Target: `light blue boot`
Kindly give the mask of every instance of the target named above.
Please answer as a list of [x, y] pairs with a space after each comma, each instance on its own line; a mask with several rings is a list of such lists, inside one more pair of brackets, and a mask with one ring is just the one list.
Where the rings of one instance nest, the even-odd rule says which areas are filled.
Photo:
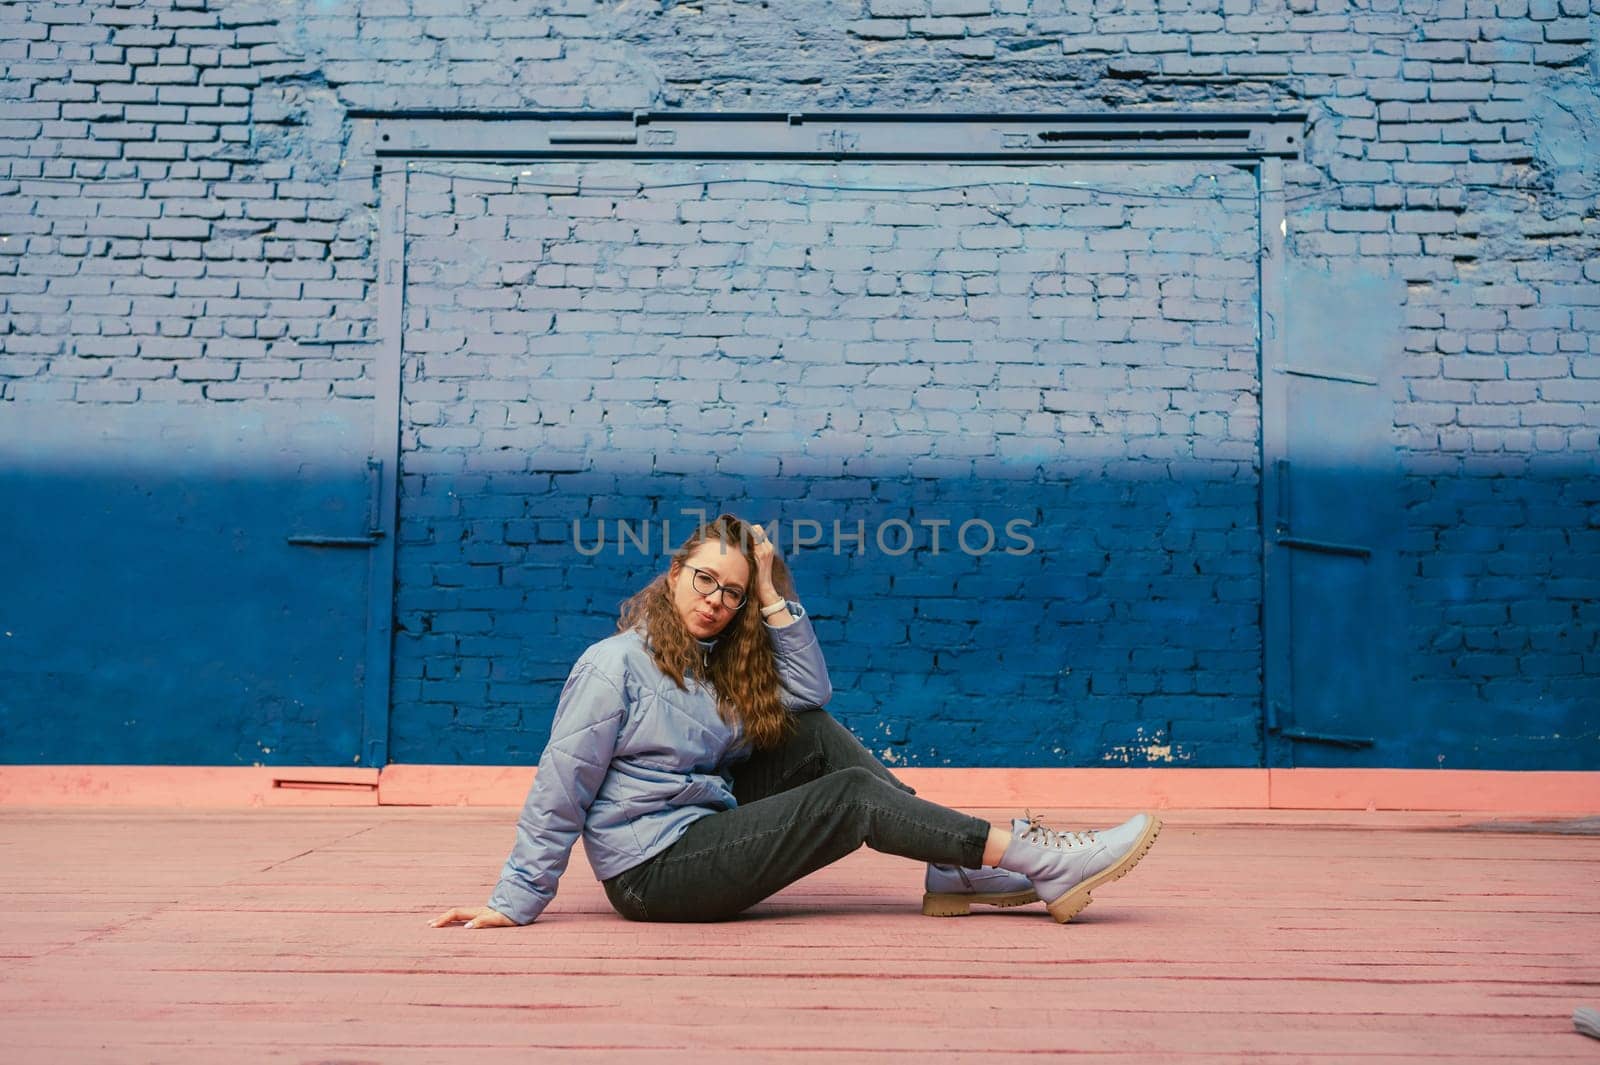
[[[975, 868], [929, 863], [925, 874], [925, 890], [922, 911], [927, 916], [969, 916], [973, 904], [1012, 907], [1038, 901], [1039, 897], [1028, 877], [1022, 874], [987, 866]], [[1013, 819], [1012, 834], [1024, 833], [1033, 828], [1049, 833], [1040, 819], [1028, 813], [1028, 817]]]
[[1140, 813], [1114, 828], [1081, 832], [1061, 832], [1035, 828], [1015, 833], [998, 863], [999, 867], [1026, 875], [1056, 922], [1066, 923], [1092, 901], [1090, 891], [1125, 874], [1147, 853], [1163, 824], [1150, 813]]

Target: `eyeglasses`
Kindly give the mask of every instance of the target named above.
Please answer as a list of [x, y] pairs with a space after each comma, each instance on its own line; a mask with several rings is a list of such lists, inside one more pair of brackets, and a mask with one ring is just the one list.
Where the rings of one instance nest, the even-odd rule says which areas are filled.
[[720, 584], [711, 572], [692, 565], [685, 564], [687, 568], [693, 571], [692, 586], [695, 592], [703, 597], [709, 595], [714, 591], [719, 591], [722, 604], [733, 610], [740, 609], [746, 600], [746, 593], [740, 589]]

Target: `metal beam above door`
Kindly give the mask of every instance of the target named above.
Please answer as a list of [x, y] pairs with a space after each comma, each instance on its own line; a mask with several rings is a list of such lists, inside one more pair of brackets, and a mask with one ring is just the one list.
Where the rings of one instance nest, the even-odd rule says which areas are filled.
[[625, 112], [555, 113], [402, 111], [355, 111], [351, 117], [372, 122], [369, 150], [378, 157], [481, 159], [621, 158], [682, 159], [822, 159], [991, 161], [1174, 159], [1243, 160], [1299, 157], [1306, 113], [1237, 113], [1147, 114], [1069, 113], [1019, 116], [976, 114], [685, 113]]

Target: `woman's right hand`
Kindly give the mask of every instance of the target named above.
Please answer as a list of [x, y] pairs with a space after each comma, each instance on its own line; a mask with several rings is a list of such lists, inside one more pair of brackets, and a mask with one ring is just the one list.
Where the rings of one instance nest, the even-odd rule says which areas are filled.
[[453, 908], [428, 923], [435, 927], [445, 927], [458, 920], [465, 921], [466, 928], [514, 927], [517, 923], [505, 915], [489, 907], [475, 908]]

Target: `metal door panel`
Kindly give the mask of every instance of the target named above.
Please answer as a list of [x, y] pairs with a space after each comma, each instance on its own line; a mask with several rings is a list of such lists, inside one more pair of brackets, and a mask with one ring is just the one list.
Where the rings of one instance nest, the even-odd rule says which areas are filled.
[[1274, 560], [1269, 578], [1286, 581], [1287, 597], [1269, 597], [1269, 673], [1277, 663], [1285, 674], [1268, 678], [1268, 731], [1289, 746], [1280, 752], [1297, 765], [1383, 764], [1383, 736], [1392, 734], [1403, 625], [1395, 569], [1400, 523], [1393, 425], [1392, 374], [1402, 342], [1404, 285], [1397, 279], [1344, 268], [1330, 271], [1297, 263], [1286, 268], [1283, 362], [1267, 371], [1283, 376], [1278, 392], [1286, 406], [1283, 453], [1271, 459], [1275, 490], [1269, 532]]
[[372, 432], [370, 406], [356, 402], [319, 405], [315, 413], [281, 403], [78, 405], [8, 405], [0, 431], [0, 555], [11, 563], [0, 605], [0, 761], [33, 763], [354, 764], [361, 744], [368, 573], [367, 550], [290, 544], [289, 536], [371, 537], [373, 471], [366, 465]]

